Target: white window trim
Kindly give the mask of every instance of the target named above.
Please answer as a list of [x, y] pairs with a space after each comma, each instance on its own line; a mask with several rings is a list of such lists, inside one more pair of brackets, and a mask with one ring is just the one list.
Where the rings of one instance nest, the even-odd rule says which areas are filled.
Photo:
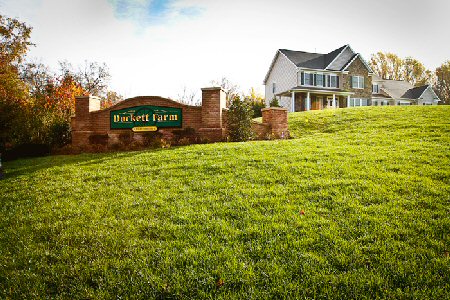
[[[365, 98], [351, 98], [351, 101], [350, 102], [353, 101], [353, 105], [350, 105], [350, 103], [349, 103], [349, 107], [360, 107], [369, 106], [369, 99]], [[366, 100], [367, 105], [362, 105], [363, 100]], [[356, 101], [357, 100], [359, 101], [359, 105], [355, 105]]]
[[[355, 89], [364, 89], [364, 76], [356, 75], [355, 76], [351, 76], [352, 84], [352, 88]], [[357, 78], [357, 87], [353, 86], [353, 78]], [[360, 87], [361, 81], [362, 83], [362, 87]], [[362, 77], [362, 81], [361, 79]]]
[[[372, 84], [372, 94], [376, 94], [379, 93], [379, 88], [380, 88], [378, 83], [374, 83], [376, 84]], [[374, 90], [374, 86], [377, 86], [377, 90], [375, 93]]]
[[[327, 77], [329, 74], [330, 78], [333, 76], [337, 78], [339, 78], [339, 75], [334, 73], [327, 73], [313, 72], [303, 71], [299, 74], [304, 74], [302, 75], [300, 75], [300, 83], [303, 81], [304, 84], [302, 86], [310, 87], [314, 87], [333, 88], [339, 88], [339, 86], [338, 85], [334, 86], [327, 86], [328, 82]], [[316, 83], [314, 79], [315, 76], [314, 75], [324, 75], [322, 85], [316, 85]], [[305, 77], [306, 79], [306, 74], [313, 74], [313, 82], [312, 84], [306, 84], [305, 81], [306, 83]], [[336, 80], [336, 84], [337, 82], [339, 80]]]

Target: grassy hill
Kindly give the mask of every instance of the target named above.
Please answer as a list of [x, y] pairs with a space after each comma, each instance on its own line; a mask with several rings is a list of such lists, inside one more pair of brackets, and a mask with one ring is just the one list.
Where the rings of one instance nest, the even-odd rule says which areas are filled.
[[208, 298], [227, 299], [388, 299], [444, 299], [450, 297], [450, 107], [376, 107], [295, 113], [289, 115], [290, 129], [295, 140], [209, 144], [150, 151], [49, 157], [4, 163], [6, 178], [0, 181], [1, 200], [0, 215], [0, 298], [29, 299], [44, 298], [85, 299], [89, 298], [196, 299]]

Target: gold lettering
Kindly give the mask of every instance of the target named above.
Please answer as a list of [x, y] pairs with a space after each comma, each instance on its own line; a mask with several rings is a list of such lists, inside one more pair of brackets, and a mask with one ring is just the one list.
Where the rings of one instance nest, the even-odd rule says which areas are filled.
[[178, 115], [170, 115], [169, 118], [170, 121], [177, 121], [178, 119]]
[[120, 121], [120, 117], [118, 115], [114, 115], [114, 119], [113, 117], [114, 121], [115, 122], [119, 122]]

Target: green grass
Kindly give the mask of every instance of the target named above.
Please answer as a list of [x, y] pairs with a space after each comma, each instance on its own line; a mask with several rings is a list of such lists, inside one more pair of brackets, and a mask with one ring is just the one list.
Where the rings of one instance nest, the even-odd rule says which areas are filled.
[[209, 144], [150, 151], [49, 157], [4, 163], [6, 178], [0, 181], [1, 200], [0, 215], [0, 299], [35, 299], [39, 298], [78, 299], [104, 298], [183, 299], [448, 299], [450, 294], [450, 107], [374, 107], [289, 114], [290, 129], [294, 140]]

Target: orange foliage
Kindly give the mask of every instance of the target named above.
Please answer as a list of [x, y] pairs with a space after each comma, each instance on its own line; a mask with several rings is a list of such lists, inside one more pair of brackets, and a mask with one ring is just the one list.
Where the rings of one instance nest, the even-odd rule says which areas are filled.
[[81, 84], [75, 81], [70, 77], [66, 77], [58, 80], [55, 85], [50, 85], [51, 92], [48, 92], [45, 98], [46, 101], [44, 107], [49, 110], [51, 110], [62, 116], [69, 116], [73, 114], [75, 110], [75, 97], [88, 95], [88, 93], [82, 88]]

